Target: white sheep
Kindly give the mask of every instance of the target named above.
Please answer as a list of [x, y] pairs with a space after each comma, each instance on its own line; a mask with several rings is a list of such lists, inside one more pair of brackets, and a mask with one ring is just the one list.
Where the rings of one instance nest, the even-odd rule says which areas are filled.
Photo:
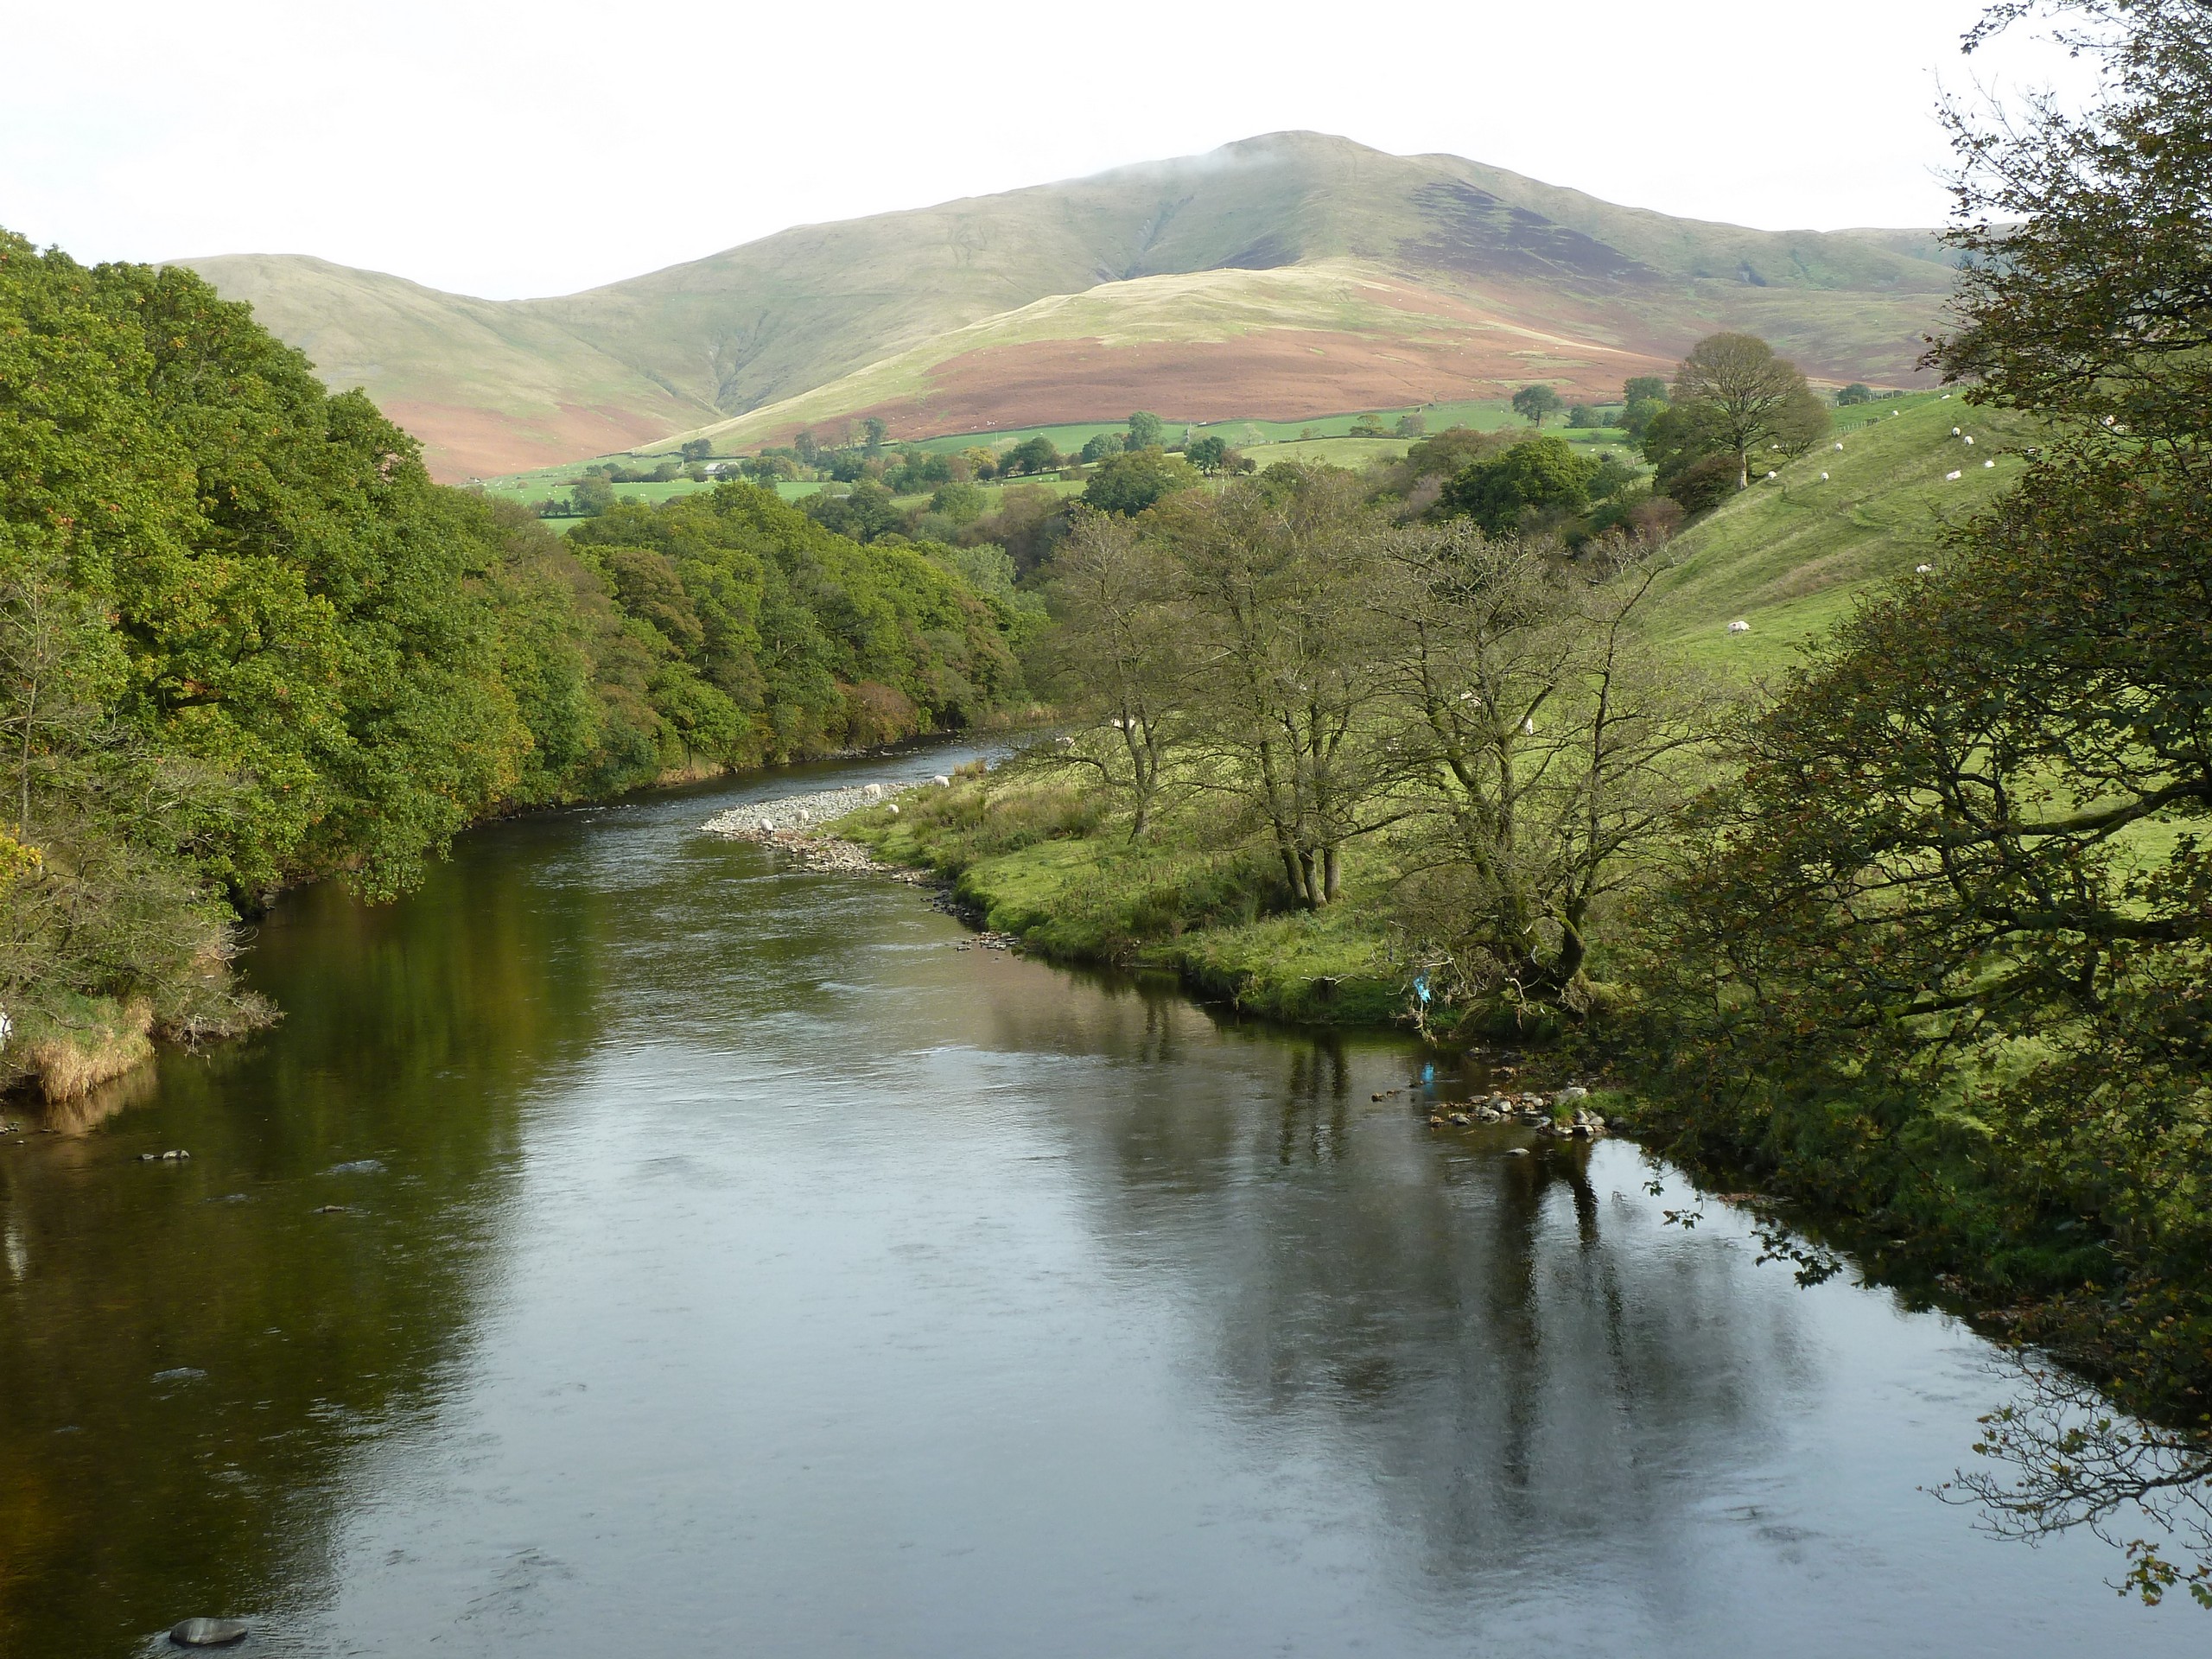
[[1955, 438], [1961, 436], [1961, 429], [1955, 426], [1951, 430], [1951, 435]]
[[1751, 630], [1751, 626], [1747, 620], [1739, 619], [1729, 622], [1727, 630], [1731, 634], [1746, 632]]
[[1975, 441], [1972, 435], [1964, 435], [1963, 442], [1967, 446], [1971, 447], [1974, 444]]
[[1840, 441], [1834, 444], [1834, 450], [1838, 452], [1843, 452], [1845, 445]]
[[1820, 475], [1821, 481], [1825, 482], [1829, 481], [1830, 476], [1828, 473], [1824, 471]]
[[1915, 573], [1921, 575], [1931, 574], [1936, 567], [1929, 563], [1923, 563], [1915, 566]]
[[1983, 467], [1986, 469], [1994, 467], [1995, 462], [1993, 459], [1986, 459], [1983, 462]]
[[1946, 474], [1946, 481], [1955, 481], [1960, 480], [1962, 476], [1962, 472], [1956, 470]]

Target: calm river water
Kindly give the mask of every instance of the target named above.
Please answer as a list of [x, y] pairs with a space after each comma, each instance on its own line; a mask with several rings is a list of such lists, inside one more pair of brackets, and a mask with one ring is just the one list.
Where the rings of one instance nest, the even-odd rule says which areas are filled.
[[1420, 1075], [1412, 1046], [1227, 1025], [1182, 1000], [975, 950], [912, 888], [789, 871], [763, 849], [696, 833], [718, 806], [802, 787], [938, 770], [945, 752], [509, 823], [471, 836], [413, 900], [367, 911], [332, 887], [297, 894], [261, 928], [251, 969], [290, 1016], [263, 1040], [163, 1063], [103, 1121], [0, 1151], [0, 1652], [30, 1656], [143, 1653], [188, 1615], [247, 1618], [247, 1653], [318, 1656], [1602, 1656], [2202, 1655], [2212, 1621], [2182, 1605], [2146, 1613], [2105, 1586], [2118, 1562], [2086, 1537], [2036, 1551], [1993, 1541], [1917, 1489], [1947, 1478], [2008, 1385], [1968, 1332], [1840, 1280], [1805, 1291], [1725, 1211], [1689, 1234], [1663, 1226], [1640, 1153], [1624, 1142], [1509, 1157], [1516, 1132], [1431, 1133], [1407, 1103], [1369, 1098]]

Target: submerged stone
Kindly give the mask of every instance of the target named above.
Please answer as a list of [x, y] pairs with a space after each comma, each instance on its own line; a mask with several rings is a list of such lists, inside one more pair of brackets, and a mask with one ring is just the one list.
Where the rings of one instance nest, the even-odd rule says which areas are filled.
[[214, 1647], [229, 1645], [242, 1640], [248, 1632], [248, 1627], [242, 1622], [232, 1619], [194, 1618], [184, 1620], [171, 1629], [168, 1637], [175, 1644], [186, 1647]]

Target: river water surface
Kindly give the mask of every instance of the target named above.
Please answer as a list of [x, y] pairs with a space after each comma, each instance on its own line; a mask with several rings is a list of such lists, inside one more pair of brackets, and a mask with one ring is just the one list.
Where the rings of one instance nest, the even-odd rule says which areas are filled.
[[145, 1653], [181, 1617], [245, 1617], [250, 1653], [321, 1656], [1598, 1656], [2202, 1655], [2212, 1624], [2191, 1607], [2144, 1611], [2106, 1587], [2119, 1563], [2086, 1537], [2031, 1552], [1921, 1492], [1969, 1459], [1974, 1419], [2009, 1388], [1970, 1332], [1842, 1279], [1804, 1290], [1717, 1205], [1694, 1232], [1661, 1224], [1690, 1196], [1622, 1141], [1510, 1156], [1517, 1131], [1430, 1132], [1407, 1099], [1370, 1100], [1421, 1075], [1413, 1046], [1229, 1024], [1178, 998], [976, 949], [913, 888], [788, 870], [771, 851], [697, 833], [712, 810], [748, 798], [941, 769], [943, 752], [504, 824], [470, 836], [410, 901], [369, 911], [332, 886], [296, 894], [260, 928], [250, 969], [289, 1017], [256, 1042], [163, 1061], [97, 1122], [0, 1149], [0, 1649], [25, 1656]]

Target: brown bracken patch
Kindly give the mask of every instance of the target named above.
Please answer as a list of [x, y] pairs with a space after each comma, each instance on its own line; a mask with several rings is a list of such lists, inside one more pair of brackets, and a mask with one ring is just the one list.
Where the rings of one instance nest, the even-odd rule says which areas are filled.
[[416, 401], [394, 401], [383, 405], [386, 416], [423, 442], [427, 466], [434, 480], [448, 483], [499, 475], [623, 450], [663, 437], [683, 424], [682, 416], [652, 416], [618, 406], [559, 404], [529, 418], [479, 407]]
[[1294, 421], [1350, 410], [1503, 396], [1534, 380], [1550, 381], [1569, 399], [1613, 397], [1626, 376], [1671, 372], [1673, 362], [1639, 352], [1584, 343], [1552, 343], [1498, 328], [1421, 340], [1305, 330], [1268, 330], [1224, 341], [1111, 345], [1095, 339], [990, 346], [948, 359], [935, 369], [925, 394], [851, 411], [854, 421], [874, 415], [886, 420], [893, 438], [1121, 418], [1135, 408], [1153, 408], [1197, 423], [1246, 419]]

